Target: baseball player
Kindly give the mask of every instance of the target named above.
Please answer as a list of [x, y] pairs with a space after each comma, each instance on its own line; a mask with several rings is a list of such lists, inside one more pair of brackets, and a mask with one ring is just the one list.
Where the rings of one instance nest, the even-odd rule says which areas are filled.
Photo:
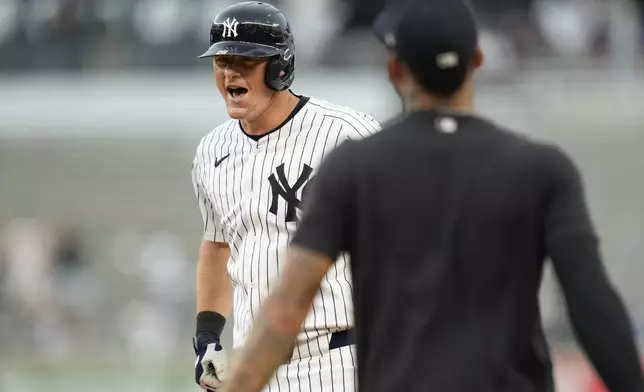
[[[227, 360], [220, 338], [225, 322], [232, 312], [234, 319], [234, 348], [241, 347], [265, 297], [272, 291], [286, 255], [286, 249], [298, 225], [299, 208], [323, 158], [337, 146], [347, 140], [364, 138], [381, 129], [380, 125], [369, 115], [313, 98], [295, 94], [289, 89], [294, 79], [296, 53], [291, 30], [285, 17], [277, 8], [261, 2], [243, 2], [227, 8], [214, 19], [210, 34], [210, 48], [199, 58], [212, 58], [216, 83], [225, 103], [230, 119], [205, 136], [198, 145], [192, 168], [192, 179], [204, 223], [204, 234], [198, 265], [197, 288], [197, 325], [194, 345], [197, 357], [195, 372], [196, 382], [209, 392], [218, 389], [225, 380]], [[341, 255], [319, 289], [312, 309], [288, 355], [283, 358], [283, 365], [267, 387], [267, 391], [355, 391], [355, 360], [353, 329], [352, 285], [347, 260]]]

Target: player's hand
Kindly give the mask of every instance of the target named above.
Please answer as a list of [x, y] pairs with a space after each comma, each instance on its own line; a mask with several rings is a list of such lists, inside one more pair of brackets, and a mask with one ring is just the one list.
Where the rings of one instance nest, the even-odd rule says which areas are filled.
[[196, 355], [195, 370], [195, 382], [208, 392], [214, 392], [222, 386], [227, 370], [227, 356], [225, 351], [218, 338], [213, 335], [205, 334], [194, 340], [194, 346]]

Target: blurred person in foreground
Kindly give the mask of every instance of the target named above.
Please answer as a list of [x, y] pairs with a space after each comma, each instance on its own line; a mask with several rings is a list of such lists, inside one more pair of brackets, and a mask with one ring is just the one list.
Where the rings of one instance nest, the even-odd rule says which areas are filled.
[[406, 112], [385, 127], [383, 131], [365, 140], [345, 143], [333, 152], [323, 164], [308, 197], [279, 286], [267, 300], [222, 392], [260, 391], [288, 351], [323, 278], [341, 251], [350, 253], [355, 289], [359, 389], [364, 391], [539, 392], [554, 390], [551, 360], [541, 324], [538, 294], [545, 258], [551, 258], [567, 302], [568, 312], [579, 341], [611, 392], [644, 391], [644, 383], [628, 315], [604, 271], [579, 172], [567, 154], [555, 146], [510, 132], [475, 114], [473, 106], [473, 71], [483, 63], [475, 22], [467, 5], [458, 0], [408, 0], [388, 6], [377, 19], [374, 28], [391, 53], [387, 62], [389, 77], [404, 102]]
[[[196, 382], [208, 390], [217, 390], [225, 381], [227, 358], [221, 343], [221, 336], [227, 317], [234, 312], [234, 348], [242, 346], [265, 297], [275, 288], [275, 280], [286, 258], [287, 247], [297, 228], [300, 204], [306, 197], [308, 186], [325, 156], [346, 140], [358, 140], [380, 130], [380, 126], [370, 115], [313, 98], [295, 94], [289, 89], [294, 79], [296, 53], [292, 32], [284, 15], [276, 8], [266, 3], [244, 2], [230, 6], [217, 15], [211, 28], [210, 47], [201, 57], [212, 58], [216, 84], [224, 100], [230, 119], [203, 138], [198, 146], [192, 169], [193, 182], [204, 222], [204, 233], [198, 265], [197, 288], [197, 321], [195, 347], [197, 358], [195, 370]], [[278, 361], [282, 366], [268, 388], [272, 391], [355, 390], [355, 345], [353, 335], [353, 296], [346, 256], [339, 255], [338, 260], [316, 291], [317, 295], [309, 318], [298, 326], [299, 335], [293, 337]]]

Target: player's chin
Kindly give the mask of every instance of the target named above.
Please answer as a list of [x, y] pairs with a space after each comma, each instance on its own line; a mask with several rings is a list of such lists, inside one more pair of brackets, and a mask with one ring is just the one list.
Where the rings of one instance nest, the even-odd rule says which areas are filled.
[[237, 120], [243, 120], [247, 118], [249, 113], [249, 109], [245, 107], [241, 107], [229, 104], [228, 106], [227, 104], [227, 111], [230, 118]]

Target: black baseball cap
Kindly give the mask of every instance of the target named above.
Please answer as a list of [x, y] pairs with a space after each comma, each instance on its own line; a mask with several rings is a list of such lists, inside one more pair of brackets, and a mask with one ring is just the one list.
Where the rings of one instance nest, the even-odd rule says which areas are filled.
[[390, 52], [406, 65], [427, 91], [442, 95], [450, 95], [458, 90], [465, 80], [477, 47], [478, 35], [476, 24], [472, 11], [464, 0], [391, 0], [387, 6], [380, 12], [374, 23], [374, 31], [379, 40], [387, 47]]

